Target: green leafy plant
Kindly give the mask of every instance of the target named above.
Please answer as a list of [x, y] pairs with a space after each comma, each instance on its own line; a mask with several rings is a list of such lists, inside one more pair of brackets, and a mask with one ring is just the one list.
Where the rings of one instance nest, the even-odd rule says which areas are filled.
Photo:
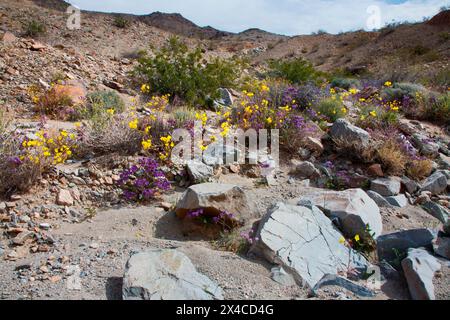
[[128, 28], [131, 24], [131, 21], [128, 19], [120, 15], [116, 15], [114, 19], [114, 26], [115, 26], [122, 29]]
[[152, 91], [161, 94], [170, 94], [172, 98], [180, 98], [186, 101], [190, 106], [211, 106], [214, 100], [220, 96], [219, 87], [235, 87], [240, 73], [239, 70], [241, 65], [239, 61], [231, 60], [225, 60], [217, 58], [206, 61], [200, 48], [191, 50], [182, 42], [176, 37], [171, 37], [161, 49], [155, 51], [153, 56], [143, 52], [138, 60], [138, 65], [133, 72], [134, 76], [149, 86]]
[[273, 60], [269, 62], [270, 69], [269, 74], [273, 77], [277, 77], [285, 79], [293, 83], [301, 84], [305, 83], [309, 81], [315, 81], [321, 76], [320, 72], [316, 70], [312, 64], [306, 60], [302, 58], [296, 58], [296, 59], [281, 61], [283, 60]]
[[335, 122], [336, 120], [340, 118], [344, 118], [346, 114], [346, 110], [344, 106], [341, 101], [337, 99], [328, 98], [319, 102], [318, 106], [317, 107], [317, 111], [322, 115], [328, 118], [331, 122]]
[[25, 36], [32, 37], [36, 37], [42, 35], [46, 33], [46, 29], [45, 25], [41, 22], [40, 21], [32, 20], [33, 21], [29, 21], [25, 26]]
[[77, 109], [73, 117], [76, 119], [91, 119], [97, 117], [102, 113], [118, 114], [123, 112], [125, 109], [125, 104], [121, 97], [117, 93], [113, 91], [95, 91], [95, 92], [88, 94], [86, 98], [87, 103], [83, 106], [78, 108]]
[[331, 87], [336, 88], [341, 88], [347, 90], [351, 89], [352, 88], [356, 88], [360, 87], [360, 83], [357, 79], [349, 78], [333, 78], [331, 82]]

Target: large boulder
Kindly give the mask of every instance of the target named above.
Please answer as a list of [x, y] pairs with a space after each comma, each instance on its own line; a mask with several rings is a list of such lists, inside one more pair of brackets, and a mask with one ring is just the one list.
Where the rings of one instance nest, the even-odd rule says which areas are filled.
[[356, 235], [364, 236], [367, 224], [376, 237], [382, 234], [382, 220], [379, 207], [362, 189], [350, 189], [343, 191], [329, 191], [321, 189], [308, 189], [300, 198], [299, 205], [305, 201], [309, 201], [314, 205], [320, 208], [332, 219], [337, 218], [341, 229], [347, 236], [352, 238]]
[[435, 273], [441, 269], [441, 266], [437, 259], [431, 255], [424, 249], [410, 249], [407, 258], [402, 261], [403, 271], [408, 284], [409, 291], [413, 300], [435, 300], [433, 280]]
[[158, 249], [139, 253], [132, 256], [127, 263], [123, 281], [122, 294], [124, 300], [222, 300], [223, 296], [222, 289], [214, 282], [204, 275], [197, 272], [196, 269], [188, 257], [179, 251], [170, 249]]
[[368, 132], [360, 128], [353, 125], [345, 119], [338, 119], [333, 125], [330, 131], [330, 135], [333, 140], [338, 141], [344, 141], [348, 143], [362, 146], [366, 146], [369, 142], [370, 136]]
[[447, 186], [447, 182], [448, 178], [444, 171], [437, 171], [436, 172], [426, 179], [426, 180], [423, 184], [421, 190], [421, 192], [425, 191], [429, 191], [430, 192], [434, 195], [436, 195], [440, 194], [446, 190]]
[[370, 185], [371, 190], [376, 192], [384, 197], [395, 196], [399, 194], [401, 189], [401, 183], [398, 179], [390, 178], [380, 178], [375, 180], [371, 181], [371, 187]]
[[262, 255], [271, 262], [280, 265], [291, 274], [299, 285], [305, 284], [312, 289], [327, 274], [336, 274], [347, 271], [351, 268], [363, 270], [369, 266], [367, 260], [361, 255], [339, 243], [342, 236], [329, 219], [316, 207], [309, 208], [301, 206], [295, 206], [278, 203], [273, 207], [261, 221], [257, 235], [258, 241], [251, 250]]
[[189, 187], [185, 192], [176, 207], [176, 212], [179, 217], [184, 218], [189, 211], [199, 209], [204, 209], [206, 215], [217, 216], [222, 212], [227, 212], [233, 214], [234, 218], [242, 222], [248, 221], [250, 219], [256, 217], [254, 211], [250, 205], [246, 194], [243, 189], [235, 185], [215, 183], [204, 183]]
[[391, 264], [401, 261], [397, 261], [400, 257], [405, 256], [410, 248], [417, 248], [424, 247], [432, 250], [432, 243], [436, 236], [435, 232], [428, 229], [413, 229], [411, 230], [401, 231], [380, 236], [377, 240], [377, 246], [378, 256], [380, 261], [384, 260]]

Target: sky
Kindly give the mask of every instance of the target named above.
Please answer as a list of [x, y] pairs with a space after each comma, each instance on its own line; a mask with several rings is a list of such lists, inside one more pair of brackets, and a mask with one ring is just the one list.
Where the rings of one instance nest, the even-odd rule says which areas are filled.
[[179, 13], [188, 19], [201, 26], [211, 26], [217, 29], [232, 32], [240, 32], [250, 28], [258, 28], [279, 34], [290, 35], [309, 34], [316, 31], [321, 30], [331, 33], [335, 33], [358, 30], [359, 29], [372, 30], [394, 21], [408, 21], [413, 22], [422, 21], [424, 17], [431, 17], [437, 13], [442, 6], [450, 6], [450, 0], [103, 0], [99, 1], [87, 0], [69, 0], [68, 2], [75, 5], [84, 10], [138, 14], [147, 14], [157, 11], [168, 13]]

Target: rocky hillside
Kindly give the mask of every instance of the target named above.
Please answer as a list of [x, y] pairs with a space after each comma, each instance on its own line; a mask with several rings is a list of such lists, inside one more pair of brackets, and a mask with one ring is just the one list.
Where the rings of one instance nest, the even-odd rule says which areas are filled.
[[[426, 23], [388, 27], [378, 32], [356, 32], [289, 37], [252, 29], [234, 34], [196, 25], [177, 14], [154, 13], [144, 16], [82, 12], [82, 29], [67, 30], [64, 1], [3, 1], [0, 5], [0, 299], [78, 299], [331, 300], [450, 300], [450, 108], [448, 88], [449, 34], [448, 12], [443, 12]], [[269, 145], [256, 151], [245, 144], [225, 145], [221, 142], [249, 129], [279, 130], [279, 140], [272, 134]], [[202, 137], [177, 155], [176, 129], [185, 129], [183, 139]], [[286, 66], [272, 79], [266, 65], [272, 58], [287, 62]], [[185, 162], [179, 157], [196, 150], [202, 156]], [[151, 54], [137, 61], [139, 49], [148, 49]], [[231, 57], [247, 58], [249, 64], [237, 64]], [[322, 72], [336, 72], [333, 80], [324, 79]], [[202, 51], [190, 56], [189, 49], [200, 45]], [[300, 56], [312, 62], [312, 66], [297, 61]], [[166, 42], [175, 34], [182, 40]], [[293, 81], [289, 70], [298, 71]]]

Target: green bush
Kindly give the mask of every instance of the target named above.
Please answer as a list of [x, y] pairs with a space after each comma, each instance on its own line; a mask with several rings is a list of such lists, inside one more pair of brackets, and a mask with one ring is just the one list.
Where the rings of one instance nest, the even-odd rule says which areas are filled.
[[127, 28], [131, 25], [131, 21], [123, 16], [117, 15], [114, 19], [114, 25], [119, 28], [123, 29]]
[[219, 87], [235, 87], [240, 74], [240, 62], [233, 60], [226, 60], [215, 58], [208, 62], [206, 61], [200, 48], [191, 50], [176, 37], [171, 37], [163, 47], [155, 52], [153, 56], [143, 52], [138, 60], [138, 65], [134, 70], [133, 75], [144, 83], [149, 85], [152, 91], [158, 94], [170, 94], [172, 99], [176, 97], [183, 99], [191, 106], [211, 106], [214, 100], [220, 97]]
[[87, 95], [86, 99], [87, 101], [86, 105], [82, 107], [77, 108], [75, 118], [82, 119], [90, 119], [100, 114], [105, 113], [109, 110], [113, 110], [114, 114], [122, 113], [125, 109], [125, 104], [121, 97], [117, 93], [113, 91], [96, 91]]
[[382, 92], [382, 97], [388, 101], [400, 101], [407, 96], [411, 98], [415, 98], [416, 94], [419, 93], [423, 94], [427, 93], [427, 89], [421, 85], [417, 84], [409, 83], [397, 83], [391, 88], [384, 88]]
[[46, 28], [44, 24], [38, 21], [34, 20], [28, 22], [25, 27], [25, 36], [32, 37], [36, 37], [45, 33], [46, 33]]
[[344, 106], [340, 100], [329, 98], [328, 98], [319, 102], [319, 104], [317, 108], [317, 111], [322, 115], [327, 117], [331, 122], [335, 122], [337, 119], [345, 117], [346, 111], [344, 111]]
[[428, 109], [425, 115], [431, 120], [443, 123], [450, 125], [450, 93], [447, 93], [431, 100], [433, 100], [429, 105]]
[[320, 72], [316, 70], [312, 64], [306, 60], [302, 58], [295, 58], [297, 59], [283, 61], [279, 60], [274, 60], [270, 61], [269, 65], [270, 69], [269, 74], [272, 77], [277, 77], [285, 79], [293, 83], [301, 84], [305, 83], [309, 81], [315, 81], [321, 76]]
[[360, 87], [360, 81], [356, 80], [358, 79], [346, 78], [334, 78], [331, 82], [331, 86], [334, 88], [341, 88], [347, 90], [348, 90], [351, 88], [356, 88]]

